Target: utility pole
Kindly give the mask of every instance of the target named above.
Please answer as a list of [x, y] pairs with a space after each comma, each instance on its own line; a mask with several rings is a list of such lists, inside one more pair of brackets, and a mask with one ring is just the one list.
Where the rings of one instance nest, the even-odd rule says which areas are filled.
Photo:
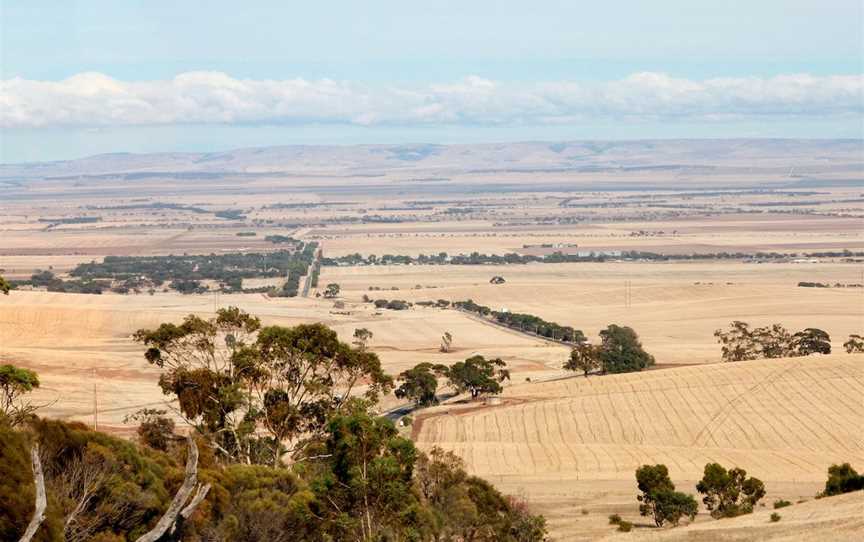
[[93, 430], [96, 431], [98, 426], [98, 402], [97, 389], [96, 370], [94, 367], [93, 372]]

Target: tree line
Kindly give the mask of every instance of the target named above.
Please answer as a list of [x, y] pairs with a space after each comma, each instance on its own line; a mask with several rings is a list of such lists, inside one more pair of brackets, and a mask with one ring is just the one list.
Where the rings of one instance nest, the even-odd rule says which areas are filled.
[[600, 251], [577, 254], [570, 254], [559, 251], [544, 255], [532, 255], [515, 253], [495, 254], [486, 254], [475, 251], [468, 254], [451, 255], [445, 252], [434, 254], [421, 254], [417, 256], [384, 254], [379, 256], [374, 254], [364, 255], [356, 253], [335, 257], [322, 258], [322, 266], [390, 265], [504, 265], [538, 263], [562, 263], [603, 262], [613, 259], [661, 261], [748, 260], [766, 261], [771, 260], [787, 260], [791, 258], [848, 258], [864, 256], [864, 252], [846, 250], [799, 253], [757, 252], [755, 253], [729, 252], [680, 254], [663, 254], [651, 252], [631, 250], [613, 254]]
[[[753, 328], [746, 322], [736, 320], [731, 323], [727, 329], [717, 329], [714, 334], [721, 346], [722, 360], [728, 362], [768, 358], [799, 357], [814, 354], [830, 354], [832, 350], [830, 335], [825, 331], [818, 328], [808, 328], [792, 333], [780, 324], [774, 324]], [[851, 334], [843, 346], [847, 353], [864, 353], [864, 338], [857, 334]]]
[[489, 317], [501, 325], [524, 332], [530, 332], [543, 337], [563, 342], [578, 343], [585, 340], [585, 335], [581, 330], [547, 321], [538, 316], [507, 311], [496, 311], [487, 306], [477, 304], [470, 299], [466, 301], [457, 301], [452, 303], [453, 307], [485, 317]]
[[[109, 290], [123, 294], [132, 292], [139, 293], [161, 287], [166, 283], [173, 290], [186, 294], [204, 293], [210, 290], [201, 281], [208, 280], [217, 281], [221, 292], [267, 293], [272, 296], [291, 297], [298, 295], [300, 278], [311, 271], [313, 275], [313, 281], [317, 283], [318, 266], [314, 266], [318, 244], [314, 242], [306, 243], [297, 241], [293, 249], [276, 251], [268, 253], [231, 253], [225, 254], [166, 256], [106, 256], [102, 262], [81, 263], [70, 272], [71, 279], [61, 279], [49, 271], [40, 271], [32, 275], [29, 280], [12, 282], [12, 286], [24, 286], [43, 287], [50, 291], [74, 293], [99, 294]], [[287, 277], [281, 288], [269, 287], [253, 289], [243, 289], [242, 279]]]
[[[697, 492], [702, 495], [702, 503], [714, 519], [729, 518], [751, 513], [766, 494], [765, 484], [757, 478], [747, 476], [747, 471], [738, 467], [727, 469], [718, 463], [709, 463], [704, 466], [703, 476], [696, 486]], [[640, 466], [635, 474], [639, 494], [638, 498], [640, 515], [650, 517], [658, 528], [666, 524], [677, 526], [682, 518], [694, 519], [698, 512], [698, 504], [693, 495], [677, 491], [669, 476], [668, 468], [662, 464]], [[860, 475], [848, 462], [841, 465], [834, 464], [828, 468], [828, 476], [823, 490], [815, 498], [827, 497], [864, 489], [864, 475]], [[618, 525], [620, 530], [629, 531], [633, 526], [616, 515], [610, 516], [610, 523]], [[787, 501], [779, 500], [774, 503], [775, 510], [792, 504]], [[775, 522], [781, 519], [776, 512], [770, 519]]]

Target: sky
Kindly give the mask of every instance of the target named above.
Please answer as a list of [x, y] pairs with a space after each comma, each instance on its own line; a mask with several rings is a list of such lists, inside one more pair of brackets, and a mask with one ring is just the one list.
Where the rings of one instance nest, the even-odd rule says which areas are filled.
[[0, 0], [0, 162], [66, 159], [107, 152], [216, 151], [240, 147], [289, 144], [436, 143], [542, 140], [748, 137], [864, 138], [864, 4], [859, 0], [567, 1], [459, 0], [272, 1], [54, 0]]

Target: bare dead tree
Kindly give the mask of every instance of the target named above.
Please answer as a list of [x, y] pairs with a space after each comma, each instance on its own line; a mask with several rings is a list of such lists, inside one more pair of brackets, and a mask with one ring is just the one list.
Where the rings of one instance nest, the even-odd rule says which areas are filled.
[[38, 445], [35, 443], [31, 449], [31, 455], [34, 477], [34, 482], [36, 487], [35, 504], [35, 510], [30, 522], [23, 536], [21, 537], [20, 542], [29, 542], [38, 530], [45, 518], [45, 511], [47, 506], [47, 502], [43, 471], [39, 454]]
[[[188, 437], [189, 451], [186, 467], [184, 482], [178, 490], [168, 508], [154, 528], [137, 539], [136, 542], [156, 542], [168, 533], [174, 533], [179, 515], [182, 521], [191, 516], [197, 506], [204, 500], [210, 488], [210, 484], [198, 485], [197, 478], [198, 448], [190, 433]], [[194, 491], [194, 497], [189, 501]]]

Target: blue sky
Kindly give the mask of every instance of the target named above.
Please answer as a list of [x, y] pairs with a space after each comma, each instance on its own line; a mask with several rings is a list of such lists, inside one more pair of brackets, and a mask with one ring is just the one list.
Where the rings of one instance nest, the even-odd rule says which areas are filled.
[[218, 150], [240, 146], [300, 143], [452, 142], [598, 138], [703, 137], [862, 137], [862, 75], [864, 71], [864, 13], [858, 0], [642, 1], [391, 1], [387, 0], [294, 2], [290, 1], [24, 1], [0, 0], [0, 161], [44, 160], [115, 151]]

